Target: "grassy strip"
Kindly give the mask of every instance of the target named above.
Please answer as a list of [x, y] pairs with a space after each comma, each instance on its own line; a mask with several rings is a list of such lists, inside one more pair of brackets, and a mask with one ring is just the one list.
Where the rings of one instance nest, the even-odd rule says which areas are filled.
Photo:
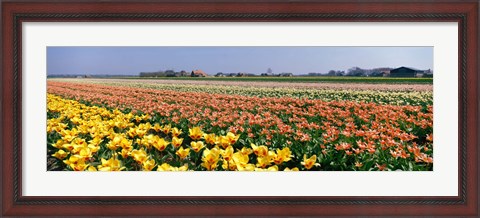
[[213, 81], [248, 81], [271, 82], [297, 82], [301, 83], [303, 82], [320, 83], [324, 82], [347, 83], [362, 83], [385, 84], [433, 84], [433, 78], [400, 78], [378, 77], [111, 77], [111, 79], [142, 79], [155, 80], [159, 79], [164, 80], [190, 80]]

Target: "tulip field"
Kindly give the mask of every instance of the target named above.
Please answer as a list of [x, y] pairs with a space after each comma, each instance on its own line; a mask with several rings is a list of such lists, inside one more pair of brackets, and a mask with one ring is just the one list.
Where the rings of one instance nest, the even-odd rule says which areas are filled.
[[282, 85], [278, 86], [238, 85], [225, 81], [221, 84], [201, 84], [176, 82], [168, 83], [114, 79], [47, 79], [47, 169], [51, 171], [297, 171], [433, 171], [433, 91], [429, 88], [384, 88], [381, 83], [366, 89], [360, 85], [350, 88], [316, 87]]

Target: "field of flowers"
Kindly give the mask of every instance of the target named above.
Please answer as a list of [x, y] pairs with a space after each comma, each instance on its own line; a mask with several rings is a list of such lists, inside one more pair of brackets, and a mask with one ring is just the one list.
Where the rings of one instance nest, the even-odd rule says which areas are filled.
[[168, 85], [112, 82], [97, 83], [48, 80], [47, 101], [47, 160], [48, 170], [89, 170], [93, 171], [138, 170], [174, 171], [189, 170], [286, 171], [293, 170], [358, 171], [383, 170], [424, 171], [433, 170], [433, 124], [432, 91], [319, 90], [284, 88], [247, 87], [169, 84]]
[[[88, 80], [88, 83], [93, 83], [111, 86], [126, 86], [134, 88], [156, 89], [163, 90], [168, 90], [184, 92], [204, 92], [214, 94], [221, 94], [266, 97], [284, 97], [308, 99], [320, 99], [324, 101], [340, 101], [373, 102], [383, 104], [406, 105], [421, 105], [425, 106], [433, 104], [433, 99], [432, 92], [423, 90], [419, 91], [413, 90], [389, 89], [381, 85], [374, 85], [375, 89], [364, 89], [361, 84], [356, 90], [334, 89], [317, 89], [297, 87], [258, 87], [258, 83], [254, 83], [252, 86], [246, 87], [238, 85], [237, 86], [225, 85], [204, 85], [196, 83], [190, 84], [163, 84], [143, 82], [134, 82], [130, 81], [116, 82], [102, 80], [92, 81]], [[81, 80], [77, 80], [79, 83]]]

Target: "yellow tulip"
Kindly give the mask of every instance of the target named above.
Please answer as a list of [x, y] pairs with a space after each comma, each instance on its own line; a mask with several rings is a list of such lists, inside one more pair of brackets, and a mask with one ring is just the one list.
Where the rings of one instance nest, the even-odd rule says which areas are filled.
[[77, 155], [72, 155], [68, 160], [64, 160], [64, 163], [72, 168], [73, 170], [78, 171], [84, 171], [89, 165], [85, 163], [85, 160], [81, 157]]
[[255, 168], [255, 171], [278, 171], [278, 166], [275, 165], [268, 168], [269, 169], [259, 168]]
[[141, 116], [142, 121], [143, 120], [147, 120], [151, 118], [152, 117], [148, 114], [145, 114]]
[[58, 140], [57, 141], [57, 142], [52, 144], [52, 146], [58, 149], [60, 149], [64, 147], [62, 146], [66, 143], [62, 140], [60, 139]]
[[89, 142], [90, 144], [95, 145], [95, 146], [100, 144], [103, 140], [103, 139], [97, 136], [98, 137], [95, 137], [91, 140]]
[[278, 166], [275, 165], [270, 167], [266, 170], [271, 171], [278, 171]]
[[237, 165], [238, 170], [241, 171], [254, 171], [255, 167], [254, 164], [247, 164], [247, 165], [240, 167]]
[[120, 135], [115, 135], [112, 141], [111, 142], [116, 145], [120, 144], [121, 140], [122, 140], [122, 136]]
[[81, 149], [78, 154], [80, 154], [78, 155], [85, 159], [88, 159], [92, 157], [93, 155], [93, 154], [90, 148], [86, 147], [85, 147]]
[[158, 132], [162, 130], [162, 128], [157, 122], [152, 128], [157, 132]]
[[89, 171], [97, 171], [97, 170], [94, 166], [90, 166], [86, 169]]
[[166, 149], [166, 147], [171, 143], [167, 141], [162, 138], [160, 138], [160, 139], [156, 141], [157, 142], [153, 144], [153, 145], [157, 150], [162, 151]]
[[192, 149], [197, 153], [204, 147], [204, 143], [201, 141], [193, 142], [192, 140], [191, 145]]
[[273, 159], [273, 162], [278, 165], [284, 162], [287, 162], [291, 160], [292, 155], [290, 149], [287, 147], [286, 146], [283, 150], [277, 149], [277, 152]]
[[217, 164], [220, 156], [220, 150], [217, 148], [212, 148], [211, 150], [207, 148], [203, 151], [202, 162], [203, 160], [202, 166], [203, 166], [208, 170], [214, 170], [217, 168]]
[[257, 157], [257, 162], [256, 166], [262, 168], [264, 168], [268, 166], [269, 164], [270, 166], [271, 161], [272, 161], [270, 157], [266, 156], [262, 156], [264, 157]]
[[115, 151], [116, 150], [120, 147], [121, 147], [121, 146], [120, 142], [121, 144], [123, 137], [120, 135], [116, 135], [118, 134], [114, 135], [112, 140], [107, 144], [107, 147], [111, 150]]
[[251, 144], [252, 149], [253, 147], [253, 151], [258, 157], [262, 157], [267, 155], [268, 153], [268, 149], [267, 147], [263, 145], [264, 146], [258, 146], [252, 143]]
[[175, 136], [173, 136], [172, 141], [172, 145], [176, 148], [180, 147], [183, 142], [184, 139], [182, 138], [178, 138]]
[[180, 167], [173, 167], [167, 163], [163, 163], [162, 165], [158, 166], [157, 171], [187, 171], [188, 169], [188, 165], [186, 164]]
[[171, 164], [166, 163], [162, 163], [164, 164], [158, 166], [157, 171], [171, 171], [170, 169], [173, 167], [169, 165]]
[[132, 148], [132, 142], [133, 144], [132, 140], [126, 139], [128, 138], [122, 138], [121, 143], [120, 141], [120, 146], [124, 149], [131, 150]]
[[231, 145], [235, 144], [238, 139], [239, 139], [240, 135], [241, 134], [235, 135], [234, 133], [230, 132], [228, 132], [226, 136], [225, 136], [228, 141], [229, 141]]
[[244, 147], [240, 150], [240, 152], [245, 155], [249, 155], [254, 152], [253, 151], [251, 148], [250, 148]]
[[171, 125], [169, 124], [164, 126], [163, 125], [162, 131], [165, 133], [163, 134], [168, 134], [169, 133], [171, 129]]
[[140, 140], [140, 144], [144, 145], [145, 147], [150, 148], [151, 146], [156, 144], [156, 143], [159, 139], [160, 138], [156, 135], [150, 134], [145, 136]]
[[74, 128], [71, 130], [63, 130], [60, 134], [62, 135], [62, 139], [68, 142], [70, 142], [77, 137], [78, 133], [76, 129]]
[[131, 138], [135, 137], [136, 135], [136, 128], [130, 128], [127, 132], [126, 134]]
[[204, 134], [204, 136], [206, 143], [207, 143], [211, 145], [215, 145], [217, 142], [217, 138], [215, 134], [213, 133], [209, 134]]
[[229, 161], [224, 160], [222, 164], [222, 168], [225, 170], [228, 170], [230, 167], [229, 168], [230, 164], [229, 162], [233, 162], [231, 163], [234, 167], [235, 165], [235, 170], [236, 168], [235, 164], [234, 164], [233, 160]]
[[121, 161], [117, 160], [115, 154], [114, 156], [109, 159], [110, 160], [105, 160], [104, 158], [100, 159], [102, 164], [98, 166], [97, 167], [99, 171], [120, 171], [126, 168], [121, 166], [123, 165], [122, 164]]
[[176, 151], [176, 155], [178, 155], [182, 160], [186, 158], [187, 155], [188, 157], [190, 150], [189, 148], [184, 149], [181, 147]]
[[134, 158], [134, 160], [138, 162], [138, 163], [142, 163], [148, 159], [147, 154], [143, 148], [139, 149], [141, 150], [136, 150], [136, 149], [132, 151], [130, 155]]
[[305, 155], [304, 153], [303, 162], [300, 163], [304, 166], [305, 166], [306, 169], [310, 169], [314, 166], [320, 166], [320, 164], [316, 163], [317, 156], [315, 155], [314, 155], [307, 159], [306, 157], [306, 153]]
[[249, 160], [249, 159], [248, 155], [245, 155], [240, 152], [236, 152], [238, 153], [234, 153], [232, 157], [236, 166], [236, 168], [240, 171], [253, 171], [255, 168], [256, 167], [252, 164], [248, 164]]
[[184, 164], [183, 166], [177, 168], [179, 172], [180, 171], [187, 171], [188, 169], [188, 164]]
[[72, 151], [74, 149], [73, 144], [69, 143], [66, 143], [62, 145], [62, 148], [68, 150], [68, 151]]
[[151, 171], [155, 166], [155, 161], [154, 159], [150, 159], [145, 161], [142, 163], [142, 166], [144, 171]]
[[245, 165], [249, 162], [249, 158], [248, 155], [242, 154], [241, 152], [238, 152], [234, 153], [232, 157], [235, 163], [235, 164], [240, 165]]
[[77, 138], [73, 140], [70, 145], [74, 148], [70, 151], [75, 154], [78, 153], [84, 148], [88, 147], [88, 144], [84, 141], [86, 140], [79, 138]]
[[228, 146], [226, 149], [221, 152], [222, 156], [225, 161], [230, 161], [232, 158], [234, 151], [233, 147], [232, 146]]
[[138, 137], [142, 137], [146, 134], [147, 130], [143, 130], [143, 129], [136, 128], [135, 130], [134, 128], [134, 134], [138, 136]]
[[218, 139], [218, 143], [221, 147], [225, 149], [226, 148], [229, 146], [231, 146], [230, 140], [227, 137], [223, 136], [219, 136]]
[[171, 168], [172, 170], [172, 166], [167, 163], [162, 163], [164, 164], [159, 165], [157, 169], [157, 171], [172, 171]]
[[182, 132], [183, 131], [179, 129], [175, 127], [176, 128], [172, 128], [171, 133], [172, 133], [172, 137], [178, 137]]
[[122, 149], [120, 153], [119, 151], [118, 154], [120, 154], [124, 159], [128, 157], [129, 156], [130, 156], [131, 151], [126, 149]]
[[192, 138], [194, 140], [200, 140], [202, 138], [203, 134], [203, 132], [200, 127], [194, 127], [190, 129], [189, 130], [189, 134], [190, 138]]
[[58, 159], [63, 160], [68, 154], [68, 153], [62, 150], [59, 150], [52, 155], [50, 155]]

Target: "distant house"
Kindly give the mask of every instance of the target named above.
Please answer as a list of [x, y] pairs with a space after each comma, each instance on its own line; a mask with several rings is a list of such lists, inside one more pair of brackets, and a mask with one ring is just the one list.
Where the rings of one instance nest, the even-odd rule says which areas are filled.
[[381, 73], [383, 77], [387, 77], [390, 76], [391, 70], [384, 70], [382, 71], [381, 72]]
[[187, 71], [183, 70], [181, 72], [180, 70], [179, 76], [188, 76], [188, 75]]
[[431, 69], [427, 69], [429, 70], [426, 70], [422, 76], [422, 77], [426, 77], [431, 78], [433, 77], [433, 71]]
[[222, 72], [218, 72], [215, 76], [216, 77], [225, 77], [225, 76]]
[[390, 77], [417, 77], [417, 74], [423, 74], [424, 71], [422, 70], [417, 69], [409, 67], [402, 67], [404, 66], [390, 70]]
[[188, 76], [188, 74], [185, 70], [181, 70], [183, 71], [180, 71], [179, 75], [180, 74], [179, 76], [183, 77]]
[[204, 71], [200, 70], [196, 69], [198, 70], [193, 70], [191, 73], [191, 77], [204, 77], [208, 76]]

